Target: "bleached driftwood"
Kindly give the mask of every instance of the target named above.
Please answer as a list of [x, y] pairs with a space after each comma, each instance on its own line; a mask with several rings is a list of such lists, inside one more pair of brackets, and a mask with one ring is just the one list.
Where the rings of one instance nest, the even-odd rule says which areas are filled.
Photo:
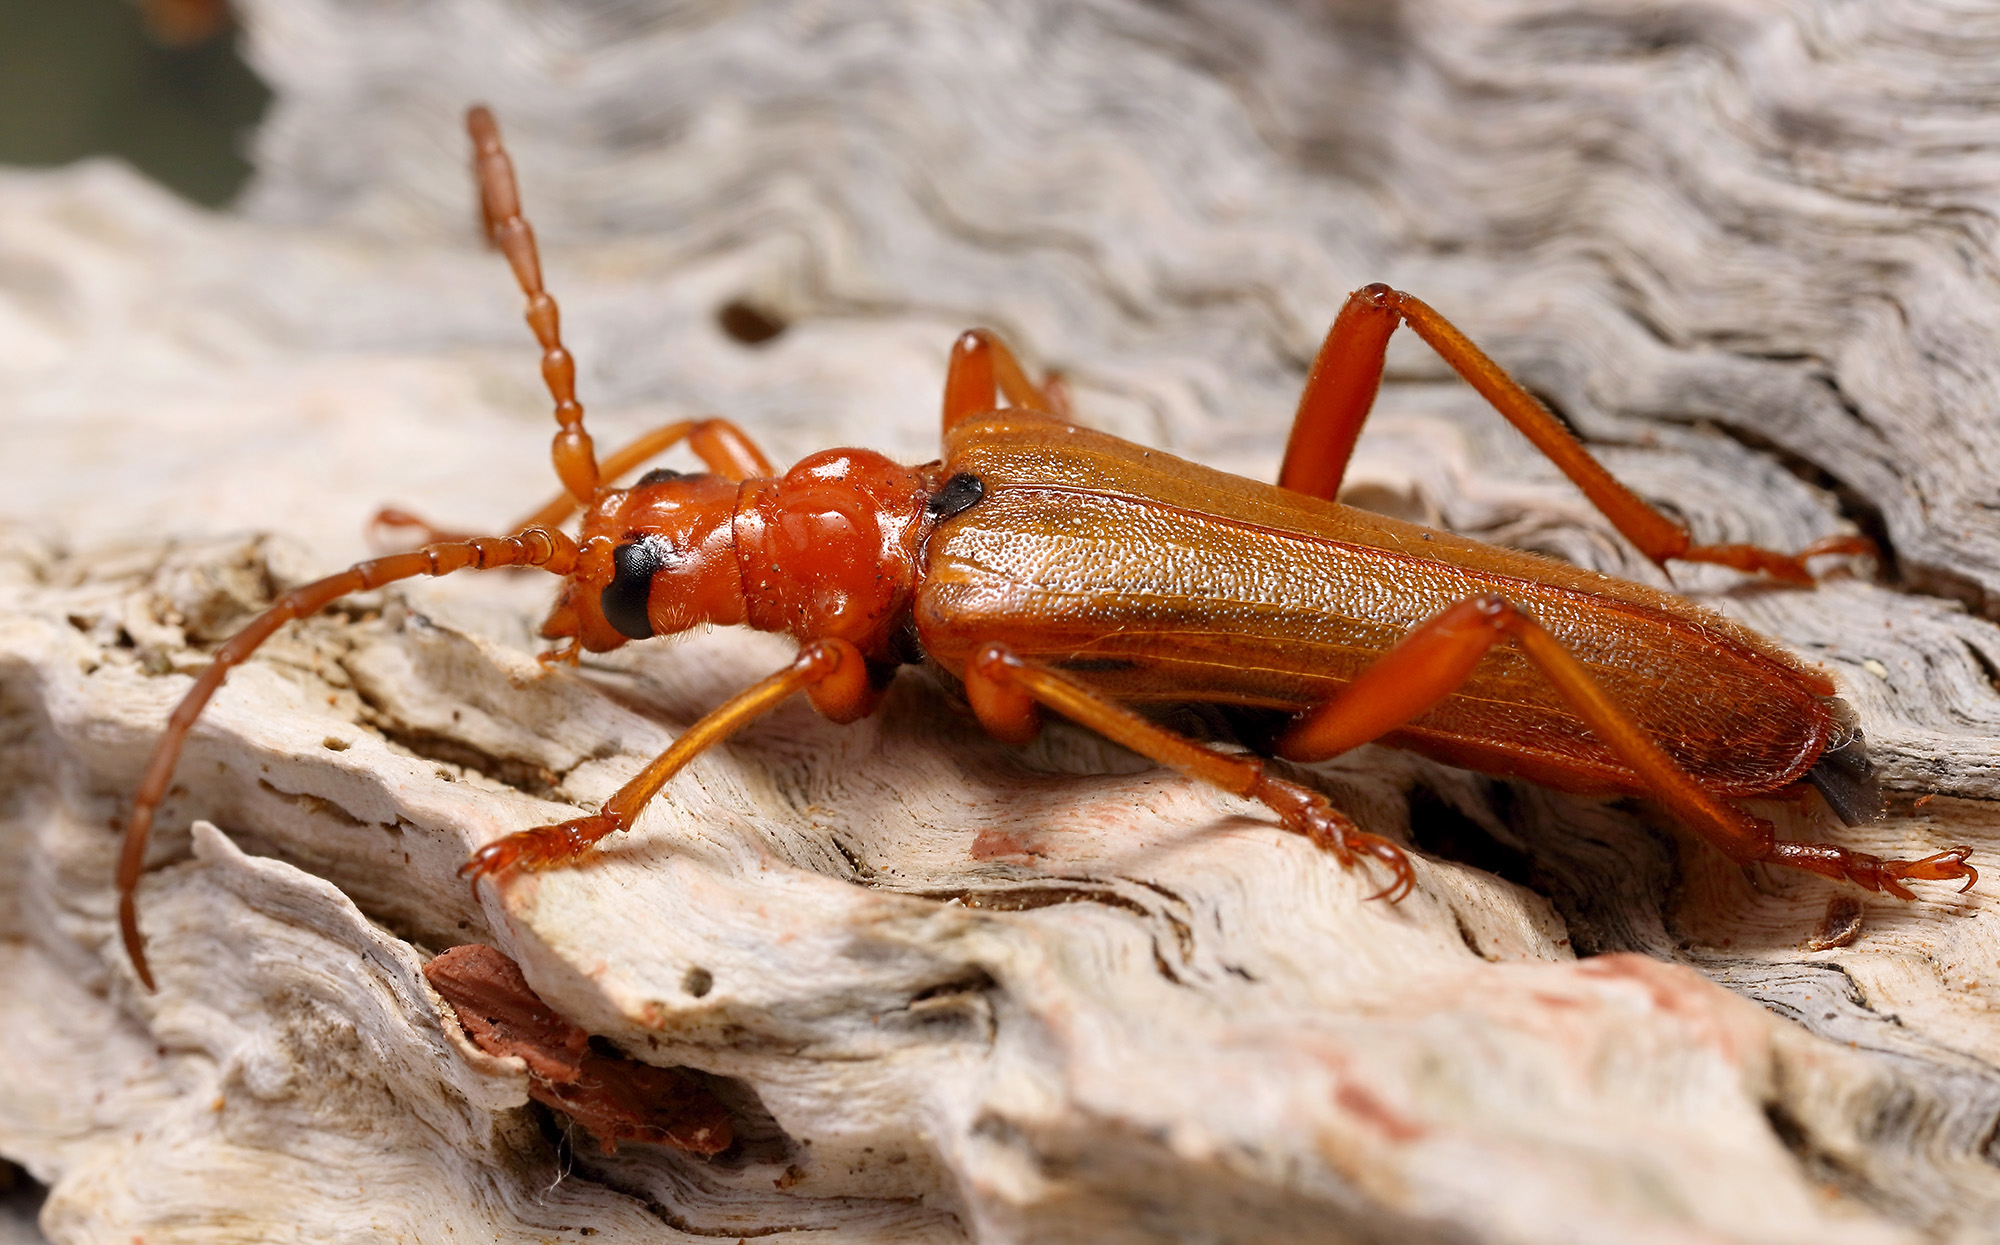
[[[352, 560], [374, 505], [402, 501], [455, 525], [502, 527], [549, 491], [546, 411], [504, 267], [474, 244], [458, 113], [484, 98], [507, 126], [602, 443], [681, 413], [726, 412], [784, 458], [843, 441], [929, 458], [945, 350], [956, 329], [986, 321], [1070, 377], [1089, 423], [1251, 475], [1272, 471], [1305, 363], [1344, 291], [1375, 278], [1423, 293], [1556, 404], [1640, 493], [1672, 503], [1704, 538], [1793, 547], [1856, 522], [1887, 541], [1887, 571], [1796, 593], [1677, 567], [1682, 587], [1827, 664], [1859, 712], [1892, 791], [1892, 816], [1842, 841], [1907, 856], [1963, 842], [2000, 864], [2000, 632], [1954, 601], [2000, 601], [1992, 197], [2000, 27], [1916, 6], [1481, 4], [958, 7], [828, 3], [678, 8], [256, 0], [244, 7], [253, 58], [279, 92], [242, 210], [202, 215], [110, 166], [0, 176], [0, 333], [10, 537], [0, 558], [1, 920], [0, 1151], [53, 1184], [44, 1229], [58, 1241], [321, 1239], [725, 1239], [789, 1230], [831, 1240], [1982, 1240], [1996, 1221], [2000, 962], [1991, 883], [1906, 904], [1866, 897], [1852, 942], [1808, 951], [1836, 890], [1811, 879], [1735, 870], [1643, 806], [1571, 800], [1370, 748], [1314, 772], [1363, 825], [1419, 847], [1418, 892], [1397, 908], [1259, 813], [1062, 726], [1021, 752], [985, 739], [937, 686], [906, 677], [877, 719], [842, 729], [794, 705], [699, 762], [600, 860], [473, 897], [451, 872], [478, 842], [592, 805], [702, 711], [785, 658], [769, 637], [709, 634], [544, 675], [531, 657], [544, 581], [491, 575], [391, 591], [289, 630], [230, 682], [188, 748], [141, 899], [163, 989], [137, 992], [112, 935], [112, 830], [163, 715], [211, 644], [279, 586]], [[706, 1071], [735, 1108], [740, 1147], [713, 1161], [637, 1146], [606, 1160], [528, 1102], [523, 1069], [471, 1049], [422, 980], [423, 957], [469, 940], [502, 946], [558, 1010], [635, 1058]], [[1399, 342], [1352, 497], [1643, 579], [1657, 574], [1422, 349]], [[791, 326], [755, 349], [716, 328], [726, 303], [747, 299]]]

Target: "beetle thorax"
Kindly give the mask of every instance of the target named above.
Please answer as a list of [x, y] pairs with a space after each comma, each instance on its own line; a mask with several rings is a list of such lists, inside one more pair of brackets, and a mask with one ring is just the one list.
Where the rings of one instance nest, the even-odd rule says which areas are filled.
[[604, 492], [583, 521], [580, 553], [561, 598], [542, 631], [549, 638], [575, 636], [586, 651], [606, 651], [631, 640], [678, 633], [703, 624], [752, 626], [802, 639], [845, 638], [871, 656], [885, 655], [910, 606], [925, 515], [927, 477], [870, 451], [847, 449], [812, 454], [780, 478], [734, 482], [712, 474], [650, 473], [631, 489]]
[[852, 642], [870, 657], [887, 653], [890, 639], [906, 618], [915, 584], [927, 494], [924, 475], [870, 451], [840, 448], [815, 454], [801, 461], [779, 479], [746, 481], [736, 510], [734, 533], [747, 624], [762, 630], [787, 632], [799, 639], [838, 638]]

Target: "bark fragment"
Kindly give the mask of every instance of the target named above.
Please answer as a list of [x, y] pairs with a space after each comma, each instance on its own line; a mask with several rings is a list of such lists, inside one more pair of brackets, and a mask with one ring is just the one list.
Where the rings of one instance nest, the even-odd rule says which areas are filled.
[[425, 965], [425, 978], [452, 1006], [468, 1037], [490, 1054], [524, 1059], [530, 1074], [530, 1095], [575, 1119], [595, 1136], [606, 1153], [613, 1153], [623, 1140], [663, 1145], [699, 1154], [717, 1154], [734, 1140], [729, 1113], [690, 1071], [659, 1067], [595, 1049], [586, 1030], [560, 1017], [530, 989], [517, 963], [497, 950], [481, 944], [468, 944], [444, 952]]

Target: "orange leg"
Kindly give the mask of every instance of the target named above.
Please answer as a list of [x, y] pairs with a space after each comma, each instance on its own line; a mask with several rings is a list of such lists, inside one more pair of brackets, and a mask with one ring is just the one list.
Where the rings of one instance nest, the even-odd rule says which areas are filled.
[[997, 396], [1003, 394], [1011, 407], [1048, 413], [1064, 420], [1070, 416], [1067, 387], [1060, 376], [1051, 373], [1040, 388], [1033, 384], [1013, 353], [994, 331], [982, 328], [965, 331], [953, 345], [943, 400], [942, 430], [947, 434], [962, 420], [997, 409]]
[[577, 546], [561, 533], [535, 527], [508, 538], [482, 538], [434, 545], [369, 561], [288, 592], [224, 644], [173, 711], [142, 776], [126, 826], [117, 875], [121, 932], [136, 973], [149, 990], [154, 987], [137, 924], [134, 891], [142, 871], [154, 813], [165, 795], [183, 745], [200, 713], [232, 669], [240, 664], [285, 623], [310, 615], [343, 596], [415, 576], [446, 574], [456, 570], [535, 566], [563, 576], [571, 571], [578, 553]]
[[[607, 456], [601, 464], [600, 475], [605, 482], [615, 481], [637, 467], [685, 440], [692, 451], [711, 472], [732, 481], [774, 476], [774, 468], [755, 442], [732, 422], [716, 418], [695, 421], [679, 421], [652, 430]], [[552, 526], [566, 519], [578, 508], [574, 498], [564, 493], [552, 499], [526, 520], [524, 525]]]
[[1910, 899], [1904, 880], [1978, 880], [1963, 846], [1913, 862], [1887, 860], [1827, 844], [1777, 842], [1772, 825], [1716, 798], [1671, 759], [1605, 691], [1582, 664], [1533, 619], [1499, 596], [1484, 595], [1461, 602], [1419, 626], [1323, 706], [1300, 715], [1276, 742], [1277, 754], [1304, 762], [1331, 757], [1407, 724], [1461, 686], [1488, 649], [1509, 637], [1517, 642], [1593, 732], [1632, 769], [1647, 790], [1687, 826], [1740, 864], [1758, 861], [1804, 869]]
[[[393, 548], [399, 545], [417, 544], [422, 545], [463, 541], [469, 538], [468, 534], [451, 529], [439, 528], [421, 516], [397, 507], [383, 506], [368, 520], [367, 528], [371, 542], [378, 548]], [[413, 534], [414, 539], [396, 539], [380, 534], [383, 529], [398, 529]]]
[[601, 480], [591, 440], [583, 425], [584, 412], [575, 395], [575, 361], [560, 339], [558, 305], [544, 287], [533, 229], [521, 214], [517, 181], [491, 112], [481, 105], [468, 111], [467, 127], [475, 148], [474, 168], [481, 192], [482, 215], [490, 241], [504, 253], [527, 301], [526, 318], [543, 351], [542, 374], [554, 402], [559, 429], [552, 444], [552, 461], [562, 486], [580, 507], [589, 505]]
[[984, 727], [1001, 740], [1024, 744], [1039, 729], [1038, 705], [1045, 705], [1136, 752], [1188, 775], [1265, 804], [1287, 827], [1348, 864], [1363, 856], [1387, 866], [1391, 882], [1373, 897], [1399, 900], [1414, 886], [1414, 873], [1405, 853], [1390, 841], [1362, 831], [1316, 791], [1270, 775], [1264, 762], [1255, 757], [1221, 752], [1152, 723], [1065, 675], [1019, 656], [1003, 643], [985, 645], [966, 666], [965, 684], [970, 704]]
[[[600, 479], [613, 482], [628, 472], [685, 440], [691, 449], [710, 471], [734, 482], [775, 475], [772, 465], [752, 439], [733, 423], [713, 418], [695, 421], [679, 421], [652, 430], [607, 456], [601, 464]], [[578, 508], [574, 498], [566, 494], [555, 497], [527, 519], [526, 524], [551, 526], [564, 520]]]
[[[759, 447], [737, 426], [720, 418], [695, 421], [679, 421], [652, 430], [607, 456], [600, 465], [600, 479], [610, 483], [684, 440], [710, 471], [732, 481], [773, 476], [775, 471]], [[399, 508], [384, 507], [370, 520], [370, 528], [413, 528], [423, 543], [464, 539], [462, 534], [435, 527], [421, 517]], [[554, 497], [516, 525], [516, 531], [531, 526], [555, 527], [577, 510], [576, 500], [565, 492]]]
[[1614, 526], [1657, 565], [1672, 559], [1720, 564], [1801, 585], [1814, 582], [1805, 560], [1821, 555], [1874, 553], [1873, 543], [1858, 535], [1830, 537], [1791, 555], [1747, 545], [1696, 546], [1686, 530], [1635, 495], [1607, 471], [1544, 406], [1441, 315], [1419, 299], [1381, 284], [1372, 284], [1352, 294], [1334, 322], [1313, 365], [1300, 401], [1279, 479], [1280, 486], [1328, 500], [1336, 495], [1356, 441], [1379, 387], [1387, 341], [1399, 323], [1406, 323], [1573, 481]]
[[844, 640], [822, 639], [806, 645], [792, 664], [743, 691], [696, 722], [667, 749], [604, 802], [599, 812], [557, 824], [513, 833], [479, 848], [458, 871], [471, 879], [515, 867], [539, 869], [568, 863], [610, 834], [629, 827], [652, 797], [691, 760], [802, 690], [808, 692], [816, 708], [833, 720], [847, 722], [866, 715], [879, 701], [881, 690], [873, 684], [860, 651]]

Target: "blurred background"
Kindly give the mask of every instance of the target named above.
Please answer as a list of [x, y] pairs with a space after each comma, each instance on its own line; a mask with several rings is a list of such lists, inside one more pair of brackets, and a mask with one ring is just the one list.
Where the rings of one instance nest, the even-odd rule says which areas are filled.
[[209, 207], [230, 201], [251, 174], [244, 143], [270, 101], [270, 91], [240, 59], [226, 4], [216, 0], [12, 0], [0, 5], [0, 165], [54, 166], [97, 155], [117, 156], [189, 200]]
[[[265, 111], [271, 93], [239, 56], [226, 4], [197, 0], [16, 0], [0, 5], [0, 164], [27, 167], [59, 166], [93, 156], [117, 156], [191, 202], [217, 208], [232, 199], [251, 175], [244, 142]], [[34, 1245], [44, 1240], [35, 1223], [47, 1190], [19, 1165], [0, 1159], [0, 1245]]]

